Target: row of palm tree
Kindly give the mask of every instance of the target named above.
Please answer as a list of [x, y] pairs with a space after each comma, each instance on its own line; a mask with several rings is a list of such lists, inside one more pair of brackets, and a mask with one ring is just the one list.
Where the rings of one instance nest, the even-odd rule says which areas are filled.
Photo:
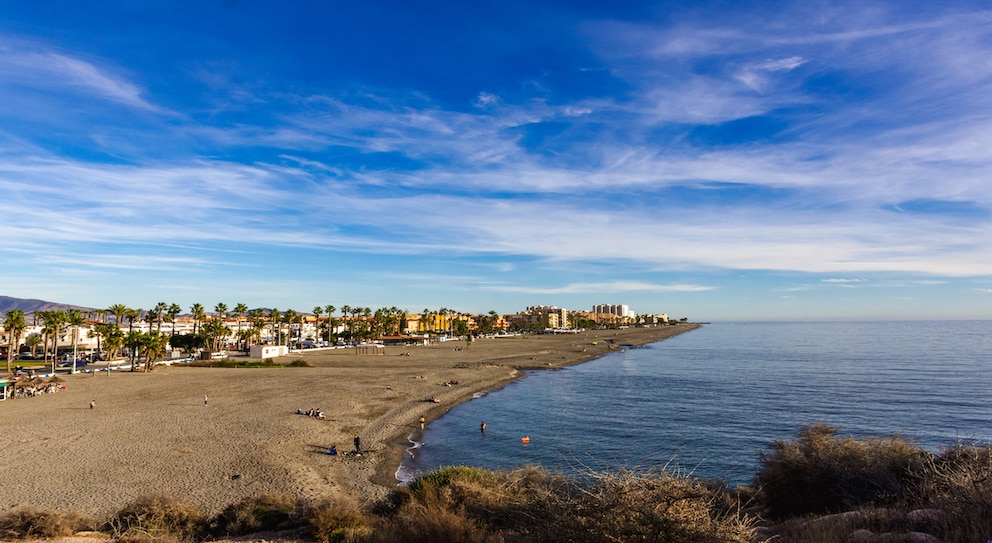
[[[55, 355], [59, 337], [71, 326], [74, 357], [76, 359], [80, 328], [102, 314], [103, 322], [92, 323], [89, 336], [97, 338], [98, 350], [116, 355], [125, 346], [134, 367], [141, 351], [156, 354], [158, 348], [154, 344], [176, 335], [176, 322], [183, 309], [178, 304], [160, 302], [148, 310], [131, 308], [124, 304], [114, 304], [103, 310], [87, 313], [76, 311], [40, 311], [34, 313], [35, 323], [42, 322], [41, 340], [32, 336], [24, 342], [33, 348], [41, 342], [47, 363], [50, 351], [54, 371]], [[261, 342], [263, 333], [268, 328], [277, 345], [302, 341], [302, 327], [293, 325], [302, 323], [304, 316], [291, 309], [283, 312], [275, 308], [249, 310], [245, 303], [237, 303], [232, 311], [222, 302], [215, 305], [213, 314], [209, 316], [203, 304], [195, 303], [190, 306], [189, 313], [193, 320], [193, 336], [204, 336], [206, 346], [215, 350], [221, 348], [222, 340], [233, 335], [243, 349]], [[344, 305], [339, 309], [333, 305], [314, 306], [312, 313], [318, 325], [317, 336], [330, 343], [341, 326], [340, 337], [352, 340], [367, 340], [379, 336], [402, 333], [409, 312], [395, 307], [383, 307], [374, 311], [368, 307]], [[465, 332], [465, 320], [452, 318], [460, 313], [443, 307], [433, 312], [425, 308], [420, 318], [419, 332]], [[23, 311], [13, 310], [7, 313], [3, 328], [8, 332], [10, 346], [19, 345], [27, 327]], [[491, 328], [499, 318], [495, 311], [489, 311], [489, 317], [478, 317], [480, 328]], [[148, 325], [148, 332], [136, 331], [134, 325], [143, 319]], [[9, 348], [7, 357], [8, 373], [17, 348]], [[237, 323], [236, 331], [226, 327], [226, 320], [233, 316]], [[171, 323], [171, 336], [162, 335], [162, 328], [165, 323]], [[289, 333], [282, 334], [283, 325], [288, 325]], [[334, 318], [335, 311], [340, 311], [341, 319]], [[49, 340], [53, 346], [49, 352]], [[127, 333], [123, 331], [127, 322]]]

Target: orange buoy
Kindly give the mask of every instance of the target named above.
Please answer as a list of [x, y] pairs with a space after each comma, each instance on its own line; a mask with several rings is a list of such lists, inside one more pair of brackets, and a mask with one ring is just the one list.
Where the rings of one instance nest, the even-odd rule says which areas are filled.
[[522, 439], [521, 437], [521, 442], [524, 443], [528, 443], [530, 442], [530, 438], [528, 437], [523, 437]]

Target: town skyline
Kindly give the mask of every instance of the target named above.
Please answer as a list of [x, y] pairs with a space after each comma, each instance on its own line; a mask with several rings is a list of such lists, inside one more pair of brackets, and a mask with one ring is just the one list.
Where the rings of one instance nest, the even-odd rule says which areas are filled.
[[226, 1], [143, 3], [39, 1], [0, 6], [0, 251], [6, 295], [91, 306], [121, 303], [136, 307], [167, 299], [183, 306], [220, 300], [308, 311], [316, 299], [375, 307], [451, 307], [467, 313], [506, 312], [536, 304], [581, 308], [620, 299], [639, 309], [707, 321], [754, 320], [992, 319], [992, 199], [987, 180], [992, 161], [992, 12], [984, 2], [746, 2], [503, 2], [493, 6], [442, 2], [427, 6], [391, 1], [371, 5]]

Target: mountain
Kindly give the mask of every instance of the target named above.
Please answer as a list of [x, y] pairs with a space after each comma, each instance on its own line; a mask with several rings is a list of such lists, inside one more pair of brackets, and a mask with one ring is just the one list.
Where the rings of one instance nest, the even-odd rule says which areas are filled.
[[0, 296], [0, 314], [5, 314], [10, 311], [20, 309], [26, 314], [42, 311], [62, 310], [64, 311], [73, 310], [77, 310], [85, 312], [92, 311], [96, 309], [74, 305], [58, 303], [35, 299], [23, 299], [5, 296]]

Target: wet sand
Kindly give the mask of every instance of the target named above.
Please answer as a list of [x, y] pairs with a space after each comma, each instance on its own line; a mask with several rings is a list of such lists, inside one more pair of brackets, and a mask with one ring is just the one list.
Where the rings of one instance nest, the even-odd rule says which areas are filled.
[[[523, 375], [519, 370], [560, 367], [599, 357], [622, 345], [644, 345], [696, 328], [690, 325], [478, 340], [470, 343], [455, 341], [430, 346], [386, 347], [381, 355], [360, 354], [355, 348], [295, 353], [277, 360], [281, 362], [302, 358], [313, 366], [301, 368], [200, 368], [159, 366], [153, 373], [113, 372], [65, 376], [66, 391], [0, 402], [4, 422], [0, 449], [4, 478], [0, 492], [0, 511], [27, 505], [104, 516], [147, 494], [162, 493], [177, 497], [212, 514], [241, 499], [267, 493], [282, 493], [306, 500], [348, 496], [366, 500], [379, 500], [397, 485], [394, 477], [410, 433], [419, 427], [418, 418], [434, 419], [478, 392], [491, 390]], [[361, 436], [362, 456], [329, 456], [321, 453], [335, 444], [339, 451], [352, 451], [354, 436]], [[296, 409], [320, 408], [327, 416], [323, 420], [296, 414]]]

